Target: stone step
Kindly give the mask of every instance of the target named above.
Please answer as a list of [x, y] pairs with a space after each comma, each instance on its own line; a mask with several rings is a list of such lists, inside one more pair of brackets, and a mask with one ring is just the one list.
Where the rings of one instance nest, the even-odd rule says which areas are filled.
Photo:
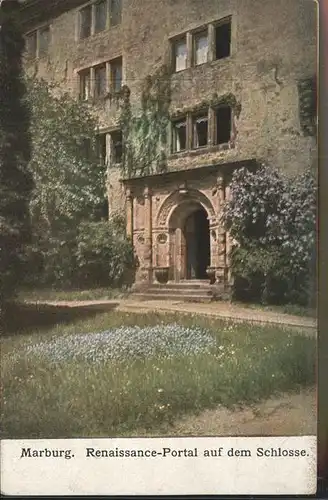
[[143, 292], [135, 292], [130, 298], [134, 298], [140, 300], [148, 301], [155, 300], [153, 301], [160, 300], [166, 300], [184, 302], [209, 302], [213, 299], [211, 295], [203, 294], [200, 293], [197, 295], [176, 294], [171, 293], [169, 294], [154, 294], [147, 292], [141, 293]]
[[211, 284], [207, 281], [201, 282], [187, 281], [189, 282], [183, 281], [175, 283], [173, 282], [169, 282], [165, 284], [155, 283], [154, 283], [149, 286], [153, 289], [165, 289], [186, 290], [190, 289], [194, 290], [205, 289], [211, 289]]
[[175, 295], [178, 293], [189, 296], [190, 295], [212, 295], [212, 290], [208, 287], [197, 288], [199, 289], [191, 288], [183, 288], [183, 290], [182, 290], [177, 287], [154, 287], [153, 285], [147, 289], [146, 293], [156, 294], [156, 295], [160, 294]]

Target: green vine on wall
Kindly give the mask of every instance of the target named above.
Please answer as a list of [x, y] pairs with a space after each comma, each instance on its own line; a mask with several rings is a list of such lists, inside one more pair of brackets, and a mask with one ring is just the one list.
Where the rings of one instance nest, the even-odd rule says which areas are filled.
[[311, 78], [303, 79], [298, 82], [299, 104], [299, 115], [301, 128], [305, 136], [315, 136], [317, 131], [317, 113], [316, 90], [316, 81], [315, 76]]
[[137, 176], [142, 176], [165, 172], [167, 169], [167, 150], [168, 130], [170, 118], [169, 113], [169, 108], [171, 99], [170, 80], [170, 76], [168, 68], [163, 64], [152, 75], [148, 75], [143, 82], [140, 106], [132, 108], [130, 98], [130, 89], [126, 86], [122, 88], [122, 95], [120, 121], [123, 138], [123, 150], [122, 175], [126, 178]]

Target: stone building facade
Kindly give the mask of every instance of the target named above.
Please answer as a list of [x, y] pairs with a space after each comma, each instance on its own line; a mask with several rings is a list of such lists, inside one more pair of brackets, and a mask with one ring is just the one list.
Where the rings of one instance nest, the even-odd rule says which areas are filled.
[[[316, 38], [317, 17], [316, 3], [311, 0], [129, 0], [108, 0], [85, 2], [77, 0], [47, 0], [47, 6], [40, 0], [25, 0], [22, 7], [22, 20], [27, 39], [26, 68], [29, 73], [55, 81], [64, 89], [91, 102], [100, 122], [100, 140], [104, 157], [108, 165], [108, 197], [110, 210], [125, 208], [128, 233], [133, 240], [139, 263], [136, 281], [141, 287], [156, 281], [206, 279], [224, 289], [229, 283], [229, 252], [231, 241], [220, 225], [221, 206], [229, 196], [229, 180], [234, 169], [244, 166], [254, 168], [262, 161], [291, 173], [300, 171], [316, 161], [316, 140], [304, 125], [300, 108], [302, 83], [314, 80], [316, 72], [317, 53]], [[120, 165], [124, 148], [120, 118], [123, 89], [128, 89], [131, 108], [141, 107], [144, 82], [163, 65], [168, 69], [166, 76], [170, 92], [165, 160], [165, 169], [145, 176], [132, 176], [124, 179]]]

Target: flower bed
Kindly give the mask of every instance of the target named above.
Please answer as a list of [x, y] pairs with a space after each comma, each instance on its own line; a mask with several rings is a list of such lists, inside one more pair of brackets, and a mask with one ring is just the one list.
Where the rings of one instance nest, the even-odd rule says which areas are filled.
[[26, 355], [35, 355], [41, 358], [46, 358], [51, 361], [58, 362], [67, 360], [80, 359], [95, 362], [102, 362], [108, 360], [124, 361], [130, 359], [137, 359], [158, 357], [165, 358], [171, 358], [177, 356], [186, 356], [210, 353], [211, 349], [215, 347], [216, 341], [208, 331], [198, 327], [191, 328], [173, 324], [144, 327], [134, 326], [124, 326], [97, 333], [77, 334], [54, 338], [49, 341], [27, 346]]

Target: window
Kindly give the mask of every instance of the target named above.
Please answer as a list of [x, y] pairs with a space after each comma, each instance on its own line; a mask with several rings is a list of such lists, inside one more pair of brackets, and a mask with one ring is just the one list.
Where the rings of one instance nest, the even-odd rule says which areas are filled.
[[26, 36], [26, 46], [27, 54], [28, 56], [33, 58], [37, 57], [37, 31], [34, 31]]
[[305, 136], [316, 136], [317, 132], [317, 84], [316, 77], [314, 76], [309, 78], [303, 79], [298, 82], [299, 106], [299, 114], [300, 126]]
[[[118, 58], [112, 61], [105, 62], [99, 65], [83, 70], [78, 73], [80, 82], [80, 97], [83, 101], [92, 98], [98, 99], [102, 97], [106, 97], [109, 92], [119, 92], [122, 86], [122, 58]], [[110, 73], [110, 86], [108, 77]]]
[[198, 29], [187, 33], [171, 40], [172, 60], [173, 71], [178, 72], [192, 66], [197, 66], [211, 61], [225, 58], [231, 56], [231, 18], [226, 18], [218, 22], [209, 23], [205, 28]]
[[110, 25], [113, 26], [117, 25], [121, 23], [121, 14], [122, 16], [121, 10], [122, 12], [121, 0], [111, 0], [110, 9]]
[[105, 96], [107, 92], [106, 85], [107, 81], [106, 76], [106, 64], [104, 64], [95, 67], [95, 85], [94, 94], [95, 98], [97, 98]]
[[111, 155], [112, 163], [117, 164], [122, 162], [123, 150], [122, 132], [120, 131], [115, 131], [111, 133]]
[[215, 141], [217, 145], [222, 144], [230, 142], [231, 137], [232, 115], [230, 106], [224, 106], [216, 109], [216, 120], [215, 124], [216, 132], [216, 136]]
[[110, 63], [111, 71], [111, 83], [112, 91], [114, 92], [118, 92], [121, 90], [122, 84], [122, 58], [117, 58], [119, 59], [115, 60]]
[[122, 9], [121, 0], [97, 0], [92, 2], [78, 11], [79, 19], [79, 39], [84, 39], [105, 30], [111, 26], [115, 26], [121, 23]]
[[178, 121], [177, 121], [173, 123], [173, 152], [178, 152], [182, 151], [186, 149], [186, 142], [187, 136], [186, 131], [187, 133], [186, 124], [186, 119]]
[[92, 9], [91, 5], [85, 7], [79, 11], [80, 19], [80, 33], [79, 38], [82, 39], [89, 37], [91, 35], [92, 13]]
[[[112, 132], [99, 134], [96, 141], [96, 148], [97, 156], [101, 165], [105, 165], [108, 159], [110, 155], [110, 164], [118, 164], [122, 162], [123, 149], [122, 144], [122, 132], [118, 130]], [[110, 151], [107, 149], [110, 143]]]
[[83, 100], [89, 100], [91, 91], [90, 86], [90, 69], [82, 71], [79, 73], [80, 81], [80, 98]]
[[193, 148], [198, 148], [206, 146], [208, 142], [208, 115], [206, 114], [207, 115], [197, 116], [193, 118]]
[[44, 27], [39, 30], [38, 45], [38, 54], [39, 56], [43, 56], [47, 54], [48, 52], [49, 45], [50, 39], [50, 30], [49, 26], [45, 27]]
[[193, 59], [195, 65], [199, 65], [207, 62], [208, 60], [208, 36], [207, 31], [206, 31], [199, 33], [195, 34], [194, 39], [194, 55]]
[[101, 32], [102, 31], [106, 29], [107, 21], [107, 6], [108, 8], [107, 0], [103, 0], [98, 2], [95, 4], [95, 33]]
[[31, 58], [44, 57], [48, 53], [50, 41], [50, 26], [44, 26], [26, 35], [25, 40], [26, 38], [26, 48], [27, 56]]
[[221, 59], [230, 56], [231, 36], [231, 21], [216, 26], [215, 33], [215, 59]]
[[173, 53], [174, 67], [174, 71], [177, 72], [183, 70], [187, 68], [187, 50], [186, 37], [183, 38], [175, 41], [173, 45]]
[[229, 149], [235, 146], [232, 141], [233, 123], [233, 109], [230, 105], [221, 103], [216, 109], [211, 107], [200, 110], [194, 114], [188, 112], [186, 116], [180, 119], [171, 122], [172, 138], [172, 153], [177, 153], [193, 149], [199, 149], [214, 146], [213, 150], [222, 149]]
[[107, 158], [107, 149], [106, 138], [106, 134], [103, 133], [98, 135], [96, 141], [96, 150], [97, 156], [101, 165], [105, 165]]

